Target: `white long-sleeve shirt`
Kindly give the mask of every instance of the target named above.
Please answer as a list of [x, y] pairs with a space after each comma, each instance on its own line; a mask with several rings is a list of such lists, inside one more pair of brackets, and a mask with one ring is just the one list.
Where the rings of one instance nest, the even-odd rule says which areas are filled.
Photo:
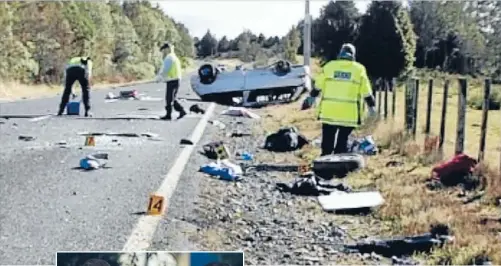
[[[164, 58], [162, 66], [159, 71], [157, 76], [157, 80], [164, 81], [164, 82], [172, 80], [181, 80], [181, 67], [180, 63], [176, 64], [174, 64], [174, 60], [179, 60], [175, 54], [174, 53], [170, 53]], [[177, 67], [177, 77], [170, 78], [166, 78], [168, 72], [170, 71], [171, 67]]]

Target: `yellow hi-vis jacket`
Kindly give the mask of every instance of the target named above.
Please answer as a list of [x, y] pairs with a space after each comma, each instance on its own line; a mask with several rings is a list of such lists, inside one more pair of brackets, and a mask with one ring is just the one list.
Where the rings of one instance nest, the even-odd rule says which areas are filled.
[[364, 66], [358, 62], [347, 60], [334, 60], [329, 62], [322, 68], [322, 72], [315, 78], [315, 87], [321, 91], [321, 99], [317, 110], [318, 114], [318, 119], [323, 123], [334, 125], [349, 127], [357, 127], [361, 125], [362, 102], [365, 97], [372, 95], [372, 89]]
[[171, 51], [165, 58], [161, 68], [159, 71], [157, 79], [165, 81], [178, 80], [182, 79], [181, 78], [182, 72], [181, 63], [179, 59], [175, 53]]
[[87, 59], [87, 57], [74, 57], [69, 60], [66, 66], [66, 70], [67, 69], [71, 67], [78, 66], [84, 68], [88, 77], [91, 77], [92, 71], [92, 61], [90, 60], [88, 60], [87, 65], [88, 66], [86, 66], [81, 63], [81, 59]]

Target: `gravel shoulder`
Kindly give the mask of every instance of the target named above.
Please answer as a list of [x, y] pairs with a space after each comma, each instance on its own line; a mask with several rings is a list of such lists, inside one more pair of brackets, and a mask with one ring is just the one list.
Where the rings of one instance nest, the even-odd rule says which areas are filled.
[[[292, 182], [298, 173], [270, 172], [259, 172], [249, 169], [243, 180], [236, 182], [218, 180], [199, 172], [198, 167], [211, 161], [203, 155], [194, 153], [189, 163], [190, 167], [184, 173], [176, 193], [170, 203], [166, 217], [158, 229], [153, 245], [154, 250], [244, 250], [246, 264], [255, 265], [287, 264], [302, 265], [325, 265], [335, 263], [345, 263], [368, 264], [384, 263], [384, 259], [374, 255], [346, 254], [341, 252], [342, 245], [350, 241], [352, 237], [363, 236], [373, 226], [367, 217], [327, 214], [322, 211], [315, 197], [301, 197], [280, 192], [275, 188], [276, 182]], [[254, 161], [230, 160], [245, 166], [250, 166], [265, 163], [297, 161], [297, 157], [292, 153], [276, 155], [261, 149], [266, 135], [262, 126], [263, 121], [247, 118], [218, 115], [225, 107], [219, 106], [212, 118], [220, 121], [226, 125], [226, 129], [222, 130], [210, 124], [197, 150], [201, 152], [201, 146], [211, 141], [224, 140], [232, 154], [239, 152], [249, 152], [255, 155]], [[227, 134], [235, 131], [252, 133], [252, 136], [228, 137]], [[257, 114], [266, 115], [266, 108], [259, 110], [251, 110]]]

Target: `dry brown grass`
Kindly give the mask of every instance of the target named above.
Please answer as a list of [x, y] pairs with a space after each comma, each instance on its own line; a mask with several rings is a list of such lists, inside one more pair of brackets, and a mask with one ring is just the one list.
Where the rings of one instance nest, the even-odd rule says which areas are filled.
[[[451, 188], [433, 191], [426, 188], [426, 181], [430, 177], [431, 167], [439, 158], [435, 152], [423, 154], [424, 135], [420, 129], [415, 141], [403, 132], [404, 99], [401, 87], [397, 99], [397, 115], [391, 120], [391, 113], [387, 121], [382, 121], [372, 128], [375, 140], [384, 148], [381, 154], [367, 158], [368, 167], [363, 171], [349, 175], [346, 181], [356, 188], [374, 188], [380, 191], [386, 200], [385, 204], [375, 211], [374, 218], [381, 222], [372, 230], [380, 235], [406, 235], [427, 232], [433, 223], [444, 223], [449, 225], [455, 235], [455, 242], [426, 256], [422, 255], [416, 256], [429, 263], [471, 264], [476, 256], [487, 255], [492, 259], [494, 264], [501, 264], [501, 222], [492, 218], [500, 219], [500, 207], [494, 204], [501, 196], [501, 178], [498, 168], [500, 152], [499, 147], [501, 136], [501, 115], [499, 111], [490, 111], [487, 139], [486, 162], [476, 170], [485, 177], [485, 190], [469, 192], [463, 198], [457, 195], [465, 193], [458, 188]], [[321, 135], [320, 123], [314, 119], [314, 110], [300, 111], [300, 103], [268, 107], [262, 111], [262, 122], [257, 130], [262, 134], [270, 133], [282, 126], [295, 126], [311, 140]], [[444, 159], [453, 155], [457, 114], [457, 93], [453, 82], [447, 115], [446, 140], [444, 146]], [[480, 128], [474, 124], [480, 124], [481, 112], [469, 109], [467, 115], [465, 152], [473, 157], [477, 156]], [[298, 161], [311, 160], [319, 155], [319, 149], [309, 146], [297, 152], [283, 155], [265, 153], [261, 155], [279, 161]], [[438, 135], [441, 107], [441, 87], [436, 87], [433, 101], [432, 135]], [[424, 126], [427, 94], [422, 85], [419, 109], [419, 127]], [[478, 200], [464, 205], [464, 199], [482, 193], [484, 195]], [[385, 165], [390, 161], [404, 162], [403, 166], [389, 168]], [[490, 169], [487, 164], [496, 166]]]

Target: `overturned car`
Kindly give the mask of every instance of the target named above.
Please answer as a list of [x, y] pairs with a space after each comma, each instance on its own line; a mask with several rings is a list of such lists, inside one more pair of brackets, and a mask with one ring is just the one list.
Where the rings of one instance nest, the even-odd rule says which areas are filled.
[[191, 86], [195, 93], [204, 101], [209, 101], [227, 105], [233, 105], [238, 104], [251, 107], [273, 103], [283, 103], [295, 101], [305, 92], [311, 90], [311, 85], [310, 70], [308, 66], [298, 65], [292, 65], [289, 61], [280, 60], [268, 66], [260, 68], [246, 69], [240, 67], [232, 71], [224, 70], [211, 64], [205, 64], [200, 67], [197, 75], [191, 76]]

